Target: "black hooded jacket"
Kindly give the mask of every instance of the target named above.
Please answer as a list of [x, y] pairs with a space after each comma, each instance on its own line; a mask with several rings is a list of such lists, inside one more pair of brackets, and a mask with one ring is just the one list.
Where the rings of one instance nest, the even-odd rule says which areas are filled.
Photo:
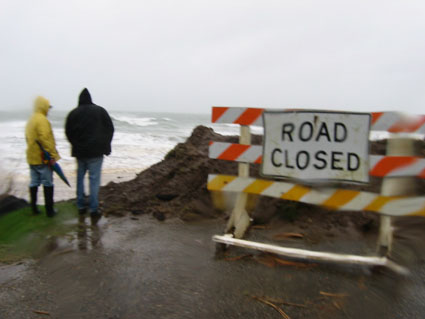
[[65, 131], [67, 137], [72, 146], [72, 157], [83, 158], [83, 159], [97, 157], [104, 155], [109, 155], [111, 152], [111, 143], [114, 131], [114, 127], [111, 119], [108, 113], [103, 107], [93, 104], [89, 91], [85, 88], [81, 93], [79, 97], [79, 105], [69, 113], [66, 120]]

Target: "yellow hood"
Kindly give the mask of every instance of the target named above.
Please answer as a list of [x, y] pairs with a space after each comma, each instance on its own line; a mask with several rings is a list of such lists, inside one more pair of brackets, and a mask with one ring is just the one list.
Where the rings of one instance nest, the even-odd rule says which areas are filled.
[[41, 143], [45, 150], [49, 152], [52, 157], [56, 160], [61, 159], [56, 149], [56, 144], [51, 125], [47, 118], [47, 114], [50, 107], [49, 101], [43, 97], [37, 97], [34, 102], [34, 112], [27, 123], [25, 131], [27, 146], [27, 162], [31, 165], [39, 165], [43, 163], [41, 156], [41, 150], [37, 142]]
[[45, 115], [47, 115], [50, 108], [50, 101], [45, 98], [40, 96], [36, 98], [34, 102], [34, 112], [37, 113], [41, 113]]

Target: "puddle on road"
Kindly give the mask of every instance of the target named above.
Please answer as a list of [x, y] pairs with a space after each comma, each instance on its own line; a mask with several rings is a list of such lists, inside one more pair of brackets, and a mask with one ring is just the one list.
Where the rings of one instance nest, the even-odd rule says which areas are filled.
[[104, 246], [104, 242], [108, 243], [111, 242], [116, 242], [116, 240], [112, 240], [108, 237], [114, 237], [114, 233], [108, 232], [108, 218], [105, 217], [94, 219], [89, 216], [77, 216], [79, 217], [66, 221], [64, 224], [68, 225], [68, 230], [66, 233], [56, 236], [49, 236], [40, 251], [37, 255], [38, 258], [45, 256], [47, 254], [57, 254], [66, 253], [78, 250], [84, 251], [99, 248]]
[[[69, 253], [77, 251], [89, 251], [97, 249], [113, 249], [120, 248], [123, 240], [129, 235], [129, 233], [140, 228], [140, 224], [133, 220], [125, 218], [120, 219], [104, 217], [94, 219], [87, 215], [75, 217], [62, 223], [66, 226], [67, 231], [57, 235], [51, 235], [45, 238], [37, 251], [36, 258], [41, 258], [49, 254], [58, 254]], [[136, 235], [138, 234], [136, 230]]]

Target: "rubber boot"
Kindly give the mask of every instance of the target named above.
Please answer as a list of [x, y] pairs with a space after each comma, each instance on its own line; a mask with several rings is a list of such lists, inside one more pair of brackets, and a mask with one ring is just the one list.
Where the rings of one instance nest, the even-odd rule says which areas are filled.
[[36, 186], [28, 188], [30, 189], [30, 194], [31, 208], [34, 215], [36, 215], [40, 214], [40, 211], [38, 210], [37, 203], [37, 197], [38, 187]]
[[48, 187], [44, 186], [44, 187], [45, 207], [47, 216], [50, 217], [51, 217], [55, 216], [56, 212], [54, 209], [53, 205], [54, 201], [53, 202], [54, 187], [52, 186]]

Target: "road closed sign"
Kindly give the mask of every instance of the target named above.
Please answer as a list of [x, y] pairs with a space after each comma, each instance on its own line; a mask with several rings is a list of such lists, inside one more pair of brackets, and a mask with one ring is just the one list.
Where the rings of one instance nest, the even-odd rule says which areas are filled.
[[368, 173], [370, 113], [355, 113], [297, 110], [295, 111], [265, 111], [263, 115], [264, 131], [263, 156], [261, 170], [262, 175], [268, 177], [277, 177], [301, 179], [313, 181], [318, 180], [352, 181], [365, 183], [369, 181]]

